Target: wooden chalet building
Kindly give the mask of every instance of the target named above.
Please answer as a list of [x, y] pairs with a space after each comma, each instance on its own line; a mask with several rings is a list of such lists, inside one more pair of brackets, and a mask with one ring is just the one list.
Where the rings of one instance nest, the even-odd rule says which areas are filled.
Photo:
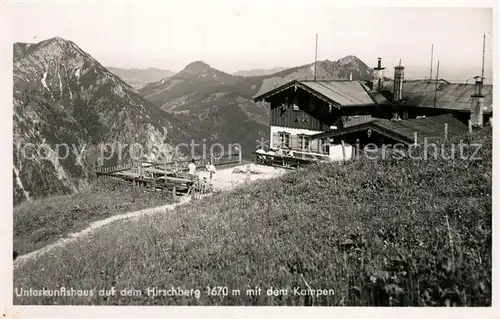
[[363, 149], [368, 145], [375, 145], [378, 147], [386, 146], [391, 147], [397, 144], [408, 146], [416, 142], [419, 144], [424, 143], [424, 138], [430, 143], [434, 139], [442, 139], [446, 136], [450, 138], [467, 132], [468, 126], [463, 123], [451, 114], [440, 115], [415, 119], [399, 120], [395, 121], [385, 119], [375, 118], [365, 123], [358, 125], [341, 129], [328, 131], [311, 136], [312, 139], [323, 139], [328, 138], [332, 144], [340, 144], [342, 140], [346, 144], [355, 146], [356, 148]]
[[255, 102], [264, 101], [270, 103], [271, 112], [270, 137], [270, 146], [274, 148], [281, 148], [301, 152], [312, 152], [325, 153], [320, 144], [310, 145], [312, 135], [332, 130], [358, 125], [371, 119], [373, 111], [381, 104], [390, 103], [385, 97], [376, 92], [370, 92], [370, 88], [361, 82], [357, 81], [303, 81], [295, 80], [253, 98]]
[[[412, 129], [424, 136], [434, 134], [435, 127], [429, 131], [421, 129], [427, 125], [431, 127], [440, 126], [439, 130], [444, 133], [444, 121], [448, 123], [451, 133], [465, 129], [470, 119], [474, 127], [481, 127], [492, 115], [492, 86], [483, 85], [483, 79], [476, 76], [476, 84], [454, 84], [443, 80], [435, 81], [422, 80], [416, 81], [404, 81], [404, 66], [396, 66], [394, 70], [394, 80], [388, 81], [384, 76], [384, 68], [379, 57], [378, 64], [374, 69], [374, 77], [372, 82], [328, 80], [330, 81], [295, 80], [253, 97], [255, 102], [267, 101], [270, 106], [270, 148], [290, 150], [295, 154], [319, 154], [328, 155], [331, 159], [338, 156], [332, 153], [331, 138], [342, 136], [346, 138], [345, 142], [352, 143], [368, 130], [375, 134], [370, 138], [381, 142], [385, 140], [397, 141], [397, 136], [407, 136], [407, 130]], [[413, 119], [417, 121], [403, 121]]]
[[476, 84], [455, 83], [451, 83], [443, 79], [431, 81], [427, 80], [412, 80], [404, 81], [401, 87], [401, 97], [394, 96], [394, 81], [387, 81], [381, 92], [388, 100], [392, 101], [391, 114], [386, 114], [385, 118], [391, 118], [396, 117], [402, 119], [409, 119], [421, 116], [432, 116], [446, 114], [452, 114], [458, 119], [466, 124], [471, 117], [471, 112], [474, 103], [481, 99], [481, 111], [482, 123], [487, 123], [493, 114], [493, 101], [492, 97], [493, 85], [483, 85], [481, 80], [476, 76]]

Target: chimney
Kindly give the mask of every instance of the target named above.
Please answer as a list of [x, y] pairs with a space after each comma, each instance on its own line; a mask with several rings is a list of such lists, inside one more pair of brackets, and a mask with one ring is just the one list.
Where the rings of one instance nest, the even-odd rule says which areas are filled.
[[395, 67], [394, 74], [393, 98], [393, 103], [398, 103], [402, 101], [403, 99], [403, 93], [404, 73], [404, 66], [399, 65]]
[[482, 90], [484, 77], [476, 76], [475, 79], [475, 86], [474, 93], [471, 97], [471, 114], [470, 118], [472, 126], [479, 127], [483, 127], [483, 116], [484, 96]]
[[372, 91], [375, 92], [379, 92], [382, 90], [383, 86], [384, 76], [384, 72], [385, 68], [383, 67], [382, 66], [381, 59], [379, 56], [378, 60], [377, 67], [374, 68], [374, 74]]

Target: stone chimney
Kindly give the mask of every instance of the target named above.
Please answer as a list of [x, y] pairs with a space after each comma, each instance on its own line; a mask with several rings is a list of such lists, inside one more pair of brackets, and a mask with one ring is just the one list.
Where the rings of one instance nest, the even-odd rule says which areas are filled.
[[394, 74], [393, 98], [393, 103], [398, 103], [402, 101], [403, 99], [403, 93], [404, 73], [404, 66], [399, 65], [395, 67]]
[[482, 91], [484, 78], [476, 75], [475, 80], [475, 85], [474, 94], [471, 95], [471, 113], [470, 118], [472, 126], [477, 127], [483, 127], [483, 116], [484, 96]]
[[384, 72], [385, 68], [383, 67], [382, 66], [381, 59], [379, 56], [378, 60], [377, 67], [374, 68], [374, 74], [372, 92], [379, 92], [382, 90], [383, 86], [384, 76]]

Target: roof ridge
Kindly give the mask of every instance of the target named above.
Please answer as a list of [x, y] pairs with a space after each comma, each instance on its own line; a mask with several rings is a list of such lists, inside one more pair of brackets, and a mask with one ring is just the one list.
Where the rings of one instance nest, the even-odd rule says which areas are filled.
[[[321, 83], [322, 87], [323, 87], [332, 92], [339, 95], [344, 98], [348, 100], [349, 98], [349, 96], [347, 96], [341, 93], [341, 91], [335, 91], [328, 87], [322, 84]], [[375, 104], [378, 104], [371, 96], [370, 97]], [[355, 82], [353, 81], [347, 81], [347, 80], [344, 82]], [[359, 84], [359, 81], [355, 81], [358, 82]]]
[[358, 82], [365, 91], [375, 104], [379, 105], [379, 104], [376, 100], [375, 98], [367, 88], [366, 86], [365, 88], [365, 84], [364, 86], [359, 80]]
[[[324, 99], [329, 100], [335, 102], [333, 103], [338, 105], [334, 105], [338, 108], [341, 104], [340, 103], [334, 100], [327, 96], [326, 96], [320, 92], [317, 91], [309, 87], [303, 82], [298, 81], [298, 84], [302, 86], [307, 92], [307, 88], [310, 90], [314, 91], [316, 93], [309, 92], [314, 95], [319, 95], [323, 97], [322, 99]], [[325, 87], [327, 90], [328, 88], [323, 85], [321, 86]], [[313, 83], [318, 83], [316, 82], [312, 82]], [[327, 102], [331, 104], [329, 101]], [[308, 82], [308, 83], [312, 83], [310, 82]], [[303, 87], [307, 87], [305, 88]]]

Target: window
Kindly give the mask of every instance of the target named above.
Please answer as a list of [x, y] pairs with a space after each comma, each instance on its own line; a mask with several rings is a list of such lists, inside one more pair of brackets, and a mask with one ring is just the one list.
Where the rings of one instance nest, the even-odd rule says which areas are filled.
[[409, 115], [408, 116], [408, 112], [406, 109], [404, 112], [403, 110], [403, 114], [402, 118], [404, 119], [408, 119]]
[[330, 138], [325, 138], [321, 139], [321, 149], [323, 153], [329, 154], [329, 148], [331, 143]]
[[298, 146], [300, 150], [307, 150], [309, 146], [309, 136], [305, 135], [298, 135]]
[[280, 132], [279, 135], [279, 146], [282, 148], [289, 148], [290, 146], [290, 134], [285, 132]]

